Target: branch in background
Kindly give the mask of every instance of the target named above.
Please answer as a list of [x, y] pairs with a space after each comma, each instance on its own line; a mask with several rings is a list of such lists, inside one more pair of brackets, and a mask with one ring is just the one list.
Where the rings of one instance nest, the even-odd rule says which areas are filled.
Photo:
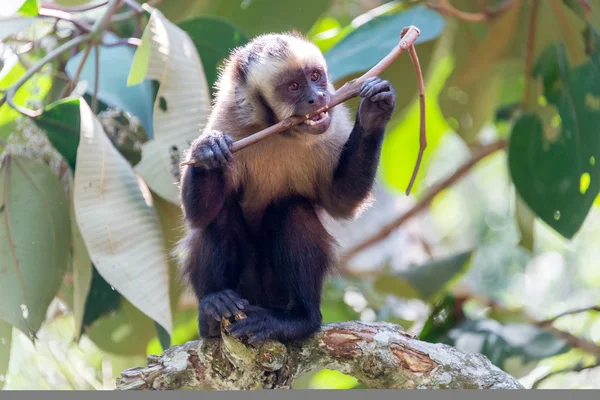
[[536, 380], [532, 385], [531, 389], [538, 389], [541, 384], [548, 379], [554, 376], [566, 373], [575, 372], [581, 372], [586, 370], [595, 368], [600, 367], [600, 359], [597, 359], [594, 364], [584, 366], [582, 363], [579, 363], [574, 366], [565, 368], [551, 372]]
[[461, 20], [469, 22], [484, 22], [503, 13], [517, 1], [515, 0], [504, 0], [504, 2], [495, 8], [486, 8], [481, 12], [475, 13], [462, 11], [454, 7], [449, 0], [438, 0], [437, 4], [427, 3], [427, 7], [442, 14], [455, 17]]
[[361, 251], [383, 240], [408, 220], [427, 208], [434, 198], [443, 190], [453, 185], [465, 175], [480, 161], [486, 157], [506, 147], [506, 140], [501, 140], [481, 148], [478, 153], [473, 155], [470, 160], [457, 169], [454, 173], [443, 181], [431, 187], [422, 199], [418, 203], [405, 213], [390, 223], [384, 226], [380, 231], [351, 248], [343, 255], [340, 262], [343, 266], [346, 262]]
[[99, 77], [99, 69], [100, 65], [99, 60], [99, 46], [95, 46], [95, 53], [94, 62], [95, 66], [94, 75], [94, 89], [92, 99], [92, 112], [97, 115], [98, 103], [98, 99]]
[[400, 326], [388, 323], [347, 322], [322, 325], [321, 331], [304, 341], [285, 344], [272, 341], [265, 342], [256, 348], [236, 340], [226, 334], [220, 339], [207, 339], [169, 348], [160, 356], [148, 356], [148, 367], [137, 367], [123, 371], [117, 383], [117, 390], [172, 390], [185, 388], [196, 389], [235, 390], [256, 389], [290, 389], [295, 378], [309, 372], [324, 369], [335, 369], [351, 375], [370, 388], [458, 388], [503, 389], [522, 388], [518, 381], [492, 364], [482, 355], [464, 353], [450, 346], [419, 341], [403, 331]]
[[566, 311], [556, 316], [540, 322], [540, 325], [545, 324], [551, 324], [556, 321], [556, 320], [565, 316], [592, 311], [600, 312], [600, 306], [587, 306], [589, 307], [584, 307], [568, 311]]
[[59, 97], [62, 98], [69, 94], [75, 87], [79, 79], [84, 66], [91, 51], [93, 45], [88, 45], [85, 50], [80, 63], [73, 78], [74, 79], [70, 79], [63, 89]]
[[534, 53], [535, 33], [537, 22], [537, 15], [539, 7], [538, 0], [532, 0], [531, 2], [530, 9], [526, 49], [525, 62], [525, 66], [524, 87], [522, 108], [526, 110], [532, 105], [529, 104], [530, 98], [529, 92], [531, 85], [531, 77]]

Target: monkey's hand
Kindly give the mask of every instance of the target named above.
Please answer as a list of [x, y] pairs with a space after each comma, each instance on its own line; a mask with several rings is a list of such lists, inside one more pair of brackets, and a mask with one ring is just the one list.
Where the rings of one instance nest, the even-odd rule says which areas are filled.
[[196, 165], [201, 166], [208, 169], [223, 168], [230, 163], [233, 159], [231, 148], [232, 148], [233, 140], [230, 136], [222, 132], [216, 131], [204, 133], [202, 136], [192, 143], [190, 155], [191, 159], [195, 161]]
[[388, 122], [393, 112], [395, 105], [395, 93], [389, 82], [377, 77], [372, 77], [365, 81], [361, 89], [360, 95], [363, 99], [360, 106], [359, 113], [359, 119], [364, 129], [367, 134], [383, 133]]
[[211, 293], [203, 297], [199, 305], [200, 310], [206, 315], [210, 316], [217, 321], [221, 321], [222, 318], [229, 318], [241, 311], [249, 305], [248, 301], [238, 296], [233, 290], [228, 289], [222, 291]]

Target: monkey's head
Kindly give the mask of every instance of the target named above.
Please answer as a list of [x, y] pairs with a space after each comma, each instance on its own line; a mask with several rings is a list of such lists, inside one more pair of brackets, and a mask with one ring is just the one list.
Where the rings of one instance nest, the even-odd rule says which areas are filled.
[[[236, 88], [236, 96], [238, 103], [245, 103], [239, 100], [241, 96], [246, 96], [246, 103], [250, 106], [252, 119], [272, 124], [294, 115], [305, 116], [327, 105], [334, 89], [328, 78], [326, 61], [318, 47], [298, 34], [270, 34], [258, 36], [246, 45], [235, 50], [228, 62]], [[330, 110], [300, 124], [291, 129], [295, 133], [322, 134], [328, 130], [332, 122]]]

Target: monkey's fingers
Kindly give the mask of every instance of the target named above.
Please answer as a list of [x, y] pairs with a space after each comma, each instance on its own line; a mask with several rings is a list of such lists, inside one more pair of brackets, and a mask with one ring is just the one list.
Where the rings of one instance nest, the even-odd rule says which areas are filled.
[[384, 92], [389, 92], [391, 88], [391, 84], [387, 81], [381, 80], [380, 81], [373, 84], [365, 91], [364, 97], [366, 98], [370, 98], [379, 93]]

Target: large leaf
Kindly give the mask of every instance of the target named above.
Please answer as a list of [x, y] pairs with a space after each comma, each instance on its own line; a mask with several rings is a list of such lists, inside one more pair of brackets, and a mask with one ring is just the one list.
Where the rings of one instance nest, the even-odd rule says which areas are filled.
[[2, 257], [0, 261], [0, 319], [8, 322], [28, 335], [35, 335], [45, 317], [46, 309], [58, 291], [66, 266], [69, 261], [70, 235], [69, 204], [60, 181], [49, 167], [36, 160], [7, 155], [4, 160], [0, 169], [0, 253]]
[[558, 112], [554, 126], [546, 126], [537, 113], [527, 113], [519, 117], [513, 128], [509, 146], [509, 167], [515, 186], [526, 203], [542, 220], [568, 239], [579, 230], [600, 190], [600, 159], [600, 139], [597, 130], [600, 125], [600, 76], [598, 72], [600, 61], [593, 59], [581, 66], [571, 69], [563, 46], [550, 46], [535, 65], [534, 76], [543, 80], [545, 98]]
[[80, 122], [80, 114], [79, 116], [80, 103], [79, 98], [66, 98], [53, 103], [46, 107], [43, 113], [34, 120], [37, 125], [46, 132], [46, 134], [54, 147], [65, 159], [74, 171], [75, 167], [77, 150], [79, 144]]
[[154, 139], [144, 144], [142, 148], [142, 161], [135, 167], [152, 191], [174, 204], [180, 204], [179, 193], [176, 180], [172, 173], [173, 167], [173, 158], [172, 151], [175, 147], [180, 153], [187, 149], [191, 141], [197, 137], [205, 124], [210, 110], [210, 95], [201, 60], [192, 41], [184, 31], [166, 19], [160, 11], [154, 9], [143, 36], [143, 41], [151, 41], [152, 45], [149, 61], [147, 77], [159, 81], [160, 85], [154, 107]]
[[545, 330], [534, 325], [523, 323], [508, 323], [503, 325], [494, 320], [484, 319], [466, 321], [455, 328], [450, 330], [447, 335], [441, 342], [454, 346], [463, 351], [480, 353], [486, 356], [493, 364], [519, 378], [529, 372], [534, 366], [537, 361], [566, 352], [569, 348], [565, 340], [557, 337]]
[[460, 253], [444, 259], [438, 260], [394, 274], [382, 274], [374, 281], [374, 288], [380, 292], [394, 294], [401, 297], [408, 298], [418, 298], [429, 301], [433, 300], [445, 289], [455, 282], [457, 278], [463, 274], [470, 264], [469, 260], [471, 256], [472, 251]]
[[444, 20], [440, 15], [424, 6], [417, 6], [404, 11], [397, 12], [389, 15], [382, 15], [369, 21], [347, 35], [325, 54], [329, 71], [334, 81], [354, 73], [365, 71], [372, 67], [391, 51], [399, 43], [401, 30], [408, 25], [417, 25], [421, 30], [421, 34], [416, 43], [422, 43], [436, 38], [442, 31], [444, 27]]
[[12, 335], [12, 326], [6, 322], [0, 320], [0, 390], [2, 390], [6, 380], [6, 375], [8, 370], [9, 364], [11, 347]]
[[209, 87], [213, 87], [217, 78], [218, 68], [222, 60], [228, 57], [231, 50], [246, 43], [247, 39], [244, 34], [235, 27], [223, 20], [209, 17], [197, 17], [182, 21], [177, 25], [182, 29], [190, 36], [198, 52], [201, 56], [202, 62]]
[[101, 125], [85, 102], [80, 101], [81, 127], [81, 139], [78, 149], [75, 176], [75, 209], [77, 222], [92, 260], [98, 271], [106, 281], [114, 287], [135, 306], [170, 332], [172, 323], [169, 302], [169, 285], [167, 257], [159, 224], [155, 211], [147, 205], [138, 183], [137, 177], [129, 164], [115, 148], [103, 130]]
[[[151, 82], [145, 81], [138, 85], [127, 87], [127, 80], [128, 74], [133, 60], [134, 50], [127, 46], [100, 46], [99, 56], [98, 83], [98, 98], [109, 106], [116, 107], [137, 117], [150, 138], [153, 134], [152, 111], [153, 92]], [[80, 81], [88, 81], [87, 93], [92, 94], [94, 90], [95, 74], [95, 55], [96, 49], [92, 49], [83, 67], [80, 77]], [[73, 78], [81, 62], [84, 52], [81, 52], [70, 58], [66, 65], [65, 70], [69, 77]], [[104, 34], [105, 40], [110, 43], [120, 39], [115, 35], [109, 32]]]

